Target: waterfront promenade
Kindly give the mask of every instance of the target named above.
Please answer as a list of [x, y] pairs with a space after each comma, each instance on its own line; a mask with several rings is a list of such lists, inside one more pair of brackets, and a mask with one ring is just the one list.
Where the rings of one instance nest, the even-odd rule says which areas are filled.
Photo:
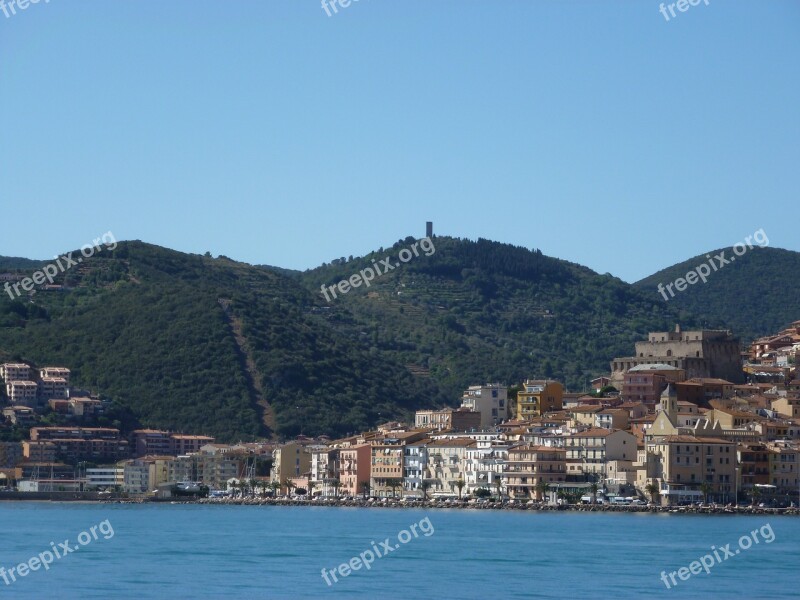
[[439, 501], [435, 500], [406, 502], [398, 499], [342, 499], [330, 498], [314, 501], [285, 498], [247, 498], [203, 498], [195, 500], [183, 498], [166, 499], [161, 502], [213, 505], [282, 506], [311, 506], [369, 508], [384, 508], [486, 510], [601, 512], [659, 513], [698, 514], [782, 515], [800, 515], [800, 511], [797, 507], [787, 508], [775, 508], [744, 506], [705, 505], [701, 506], [670, 506], [650, 505], [566, 504], [556, 505], [531, 501], [505, 500], [501, 503], [496, 501], [475, 502], [464, 500]]

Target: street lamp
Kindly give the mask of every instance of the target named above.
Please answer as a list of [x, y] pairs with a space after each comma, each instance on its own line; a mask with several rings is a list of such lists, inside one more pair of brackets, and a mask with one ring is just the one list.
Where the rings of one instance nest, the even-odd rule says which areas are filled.
[[715, 470], [714, 468], [710, 468], [709, 470], [708, 468], [708, 475], [710, 475], [710, 481], [708, 481], [712, 497], [712, 502], [713, 504], [714, 490], [715, 492], [714, 483], [714, 478]]

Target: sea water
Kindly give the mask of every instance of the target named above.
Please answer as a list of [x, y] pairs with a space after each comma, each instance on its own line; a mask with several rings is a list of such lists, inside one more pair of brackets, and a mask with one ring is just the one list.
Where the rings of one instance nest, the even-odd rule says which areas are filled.
[[[800, 597], [800, 518], [787, 516], [688, 515], [636, 513], [506, 511], [439, 509], [385, 509], [318, 507], [95, 504], [34, 502], [0, 503], [2, 530], [0, 596], [8, 598], [232, 598], [236, 599], [357, 598], [796, 598]], [[693, 574], [689, 566], [703, 557], [714, 564]]]

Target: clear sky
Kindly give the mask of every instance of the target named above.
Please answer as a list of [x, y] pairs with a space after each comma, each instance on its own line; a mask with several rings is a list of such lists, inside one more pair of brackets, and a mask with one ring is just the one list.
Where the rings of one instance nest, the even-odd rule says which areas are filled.
[[0, 255], [46, 259], [112, 231], [117, 239], [138, 239], [187, 252], [221, 254], [243, 261], [304, 269], [341, 256], [361, 255], [409, 235], [423, 236], [425, 220], [433, 220], [436, 233], [475, 239], [481, 237], [530, 247], [631, 281], [710, 249], [730, 246], [763, 227], [772, 246], [800, 250], [797, 221], [800, 202], [800, 1], [709, 0], [665, 20], [656, 1], [434, 0], [360, 0], [328, 17], [317, 0], [136, 1], [43, 0], [0, 20]]

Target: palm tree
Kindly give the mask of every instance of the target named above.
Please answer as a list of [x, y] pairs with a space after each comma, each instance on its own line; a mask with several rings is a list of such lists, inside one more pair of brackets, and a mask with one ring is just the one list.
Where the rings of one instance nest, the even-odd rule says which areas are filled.
[[590, 487], [590, 488], [592, 495], [592, 504], [596, 504], [597, 497], [597, 493], [599, 488], [598, 484], [595, 482], [593, 482]]
[[360, 484], [364, 499], [366, 499], [369, 494], [370, 490], [370, 483], [369, 479], [364, 481], [360, 482]]
[[254, 478], [253, 478], [249, 480], [249, 484], [251, 491], [252, 494], [255, 495], [256, 491], [257, 486], [258, 488], [259, 482]]
[[457, 487], [459, 494], [458, 496], [460, 501], [462, 497], [462, 491], [466, 484], [466, 482], [461, 478], [455, 482], [455, 486]]
[[645, 485], [645, 491], [651, 496], [651, 500], [655, 505], [656, 501], [656, 498], [659, 492], [659, 487], [656, 483], [652, 482]]
[[233, 497], [236, 497], [236, 492], [239, 487], [239, 485], [238, 481], [234, 480], [228, 482], [228, 488], [233, 491]]
[[501, 504], [503, 503], [502, 484], [502, 480], [498, 477], [495, 482], [495, 486], [497, 493], [499, 499]]
[[752, 504], [754, 507], [757, 503], [757, 502], [761, 495], [761, 491], [760, 488], [754, 486], [750, 492], [752, 500]]
[[308, 493], [310, 498], [313, 498], [313, 491], [317, 484], [313, 481], [309, 480], [308, 487]]
[[707, 504], [708, 502], [708, 494], [712, 491], [712, 487], [709, 483], [704, 481], [705, 482], [702, 482], [700, 486], [700, 490], [703, 495], [704, 499], [704, 503]]
[[431, 484], [427, 481], [423, 479], [420, 485], [420, 487], [423, 493], [423, 500], [427, 500], [427, 491], [430, 487]]
[[550, 488], [550, 484], [545, 481], [541, 480], [536, 484], [535, 488], [539, 495], [539, 500], [543, 500]]
[[287, 492], [286, 493], [287, 496], [290, 496], [295, 486], [291, 479], [286, 478], [283, 483], [283, 486], [286, 487]]
[[333, 479], [331, 482], [331, 485], [334, 489], [335, 497], [338, 498], [338, 493], [341, 486], [341, 482], [337, 479]]
[[391, 479], [387, 481], [387, 486], [392, 490], [392, 494], [393, 498], [396, 498], [396, 491], [399, 486], [400, 488], [399, 482], [395, 479]]
[[276, 481], [271, 481], [268, 487], [272, 490], [273, 494], [273, 497], [277, 495], [277, 493], [280, 488], [280, 484]]

